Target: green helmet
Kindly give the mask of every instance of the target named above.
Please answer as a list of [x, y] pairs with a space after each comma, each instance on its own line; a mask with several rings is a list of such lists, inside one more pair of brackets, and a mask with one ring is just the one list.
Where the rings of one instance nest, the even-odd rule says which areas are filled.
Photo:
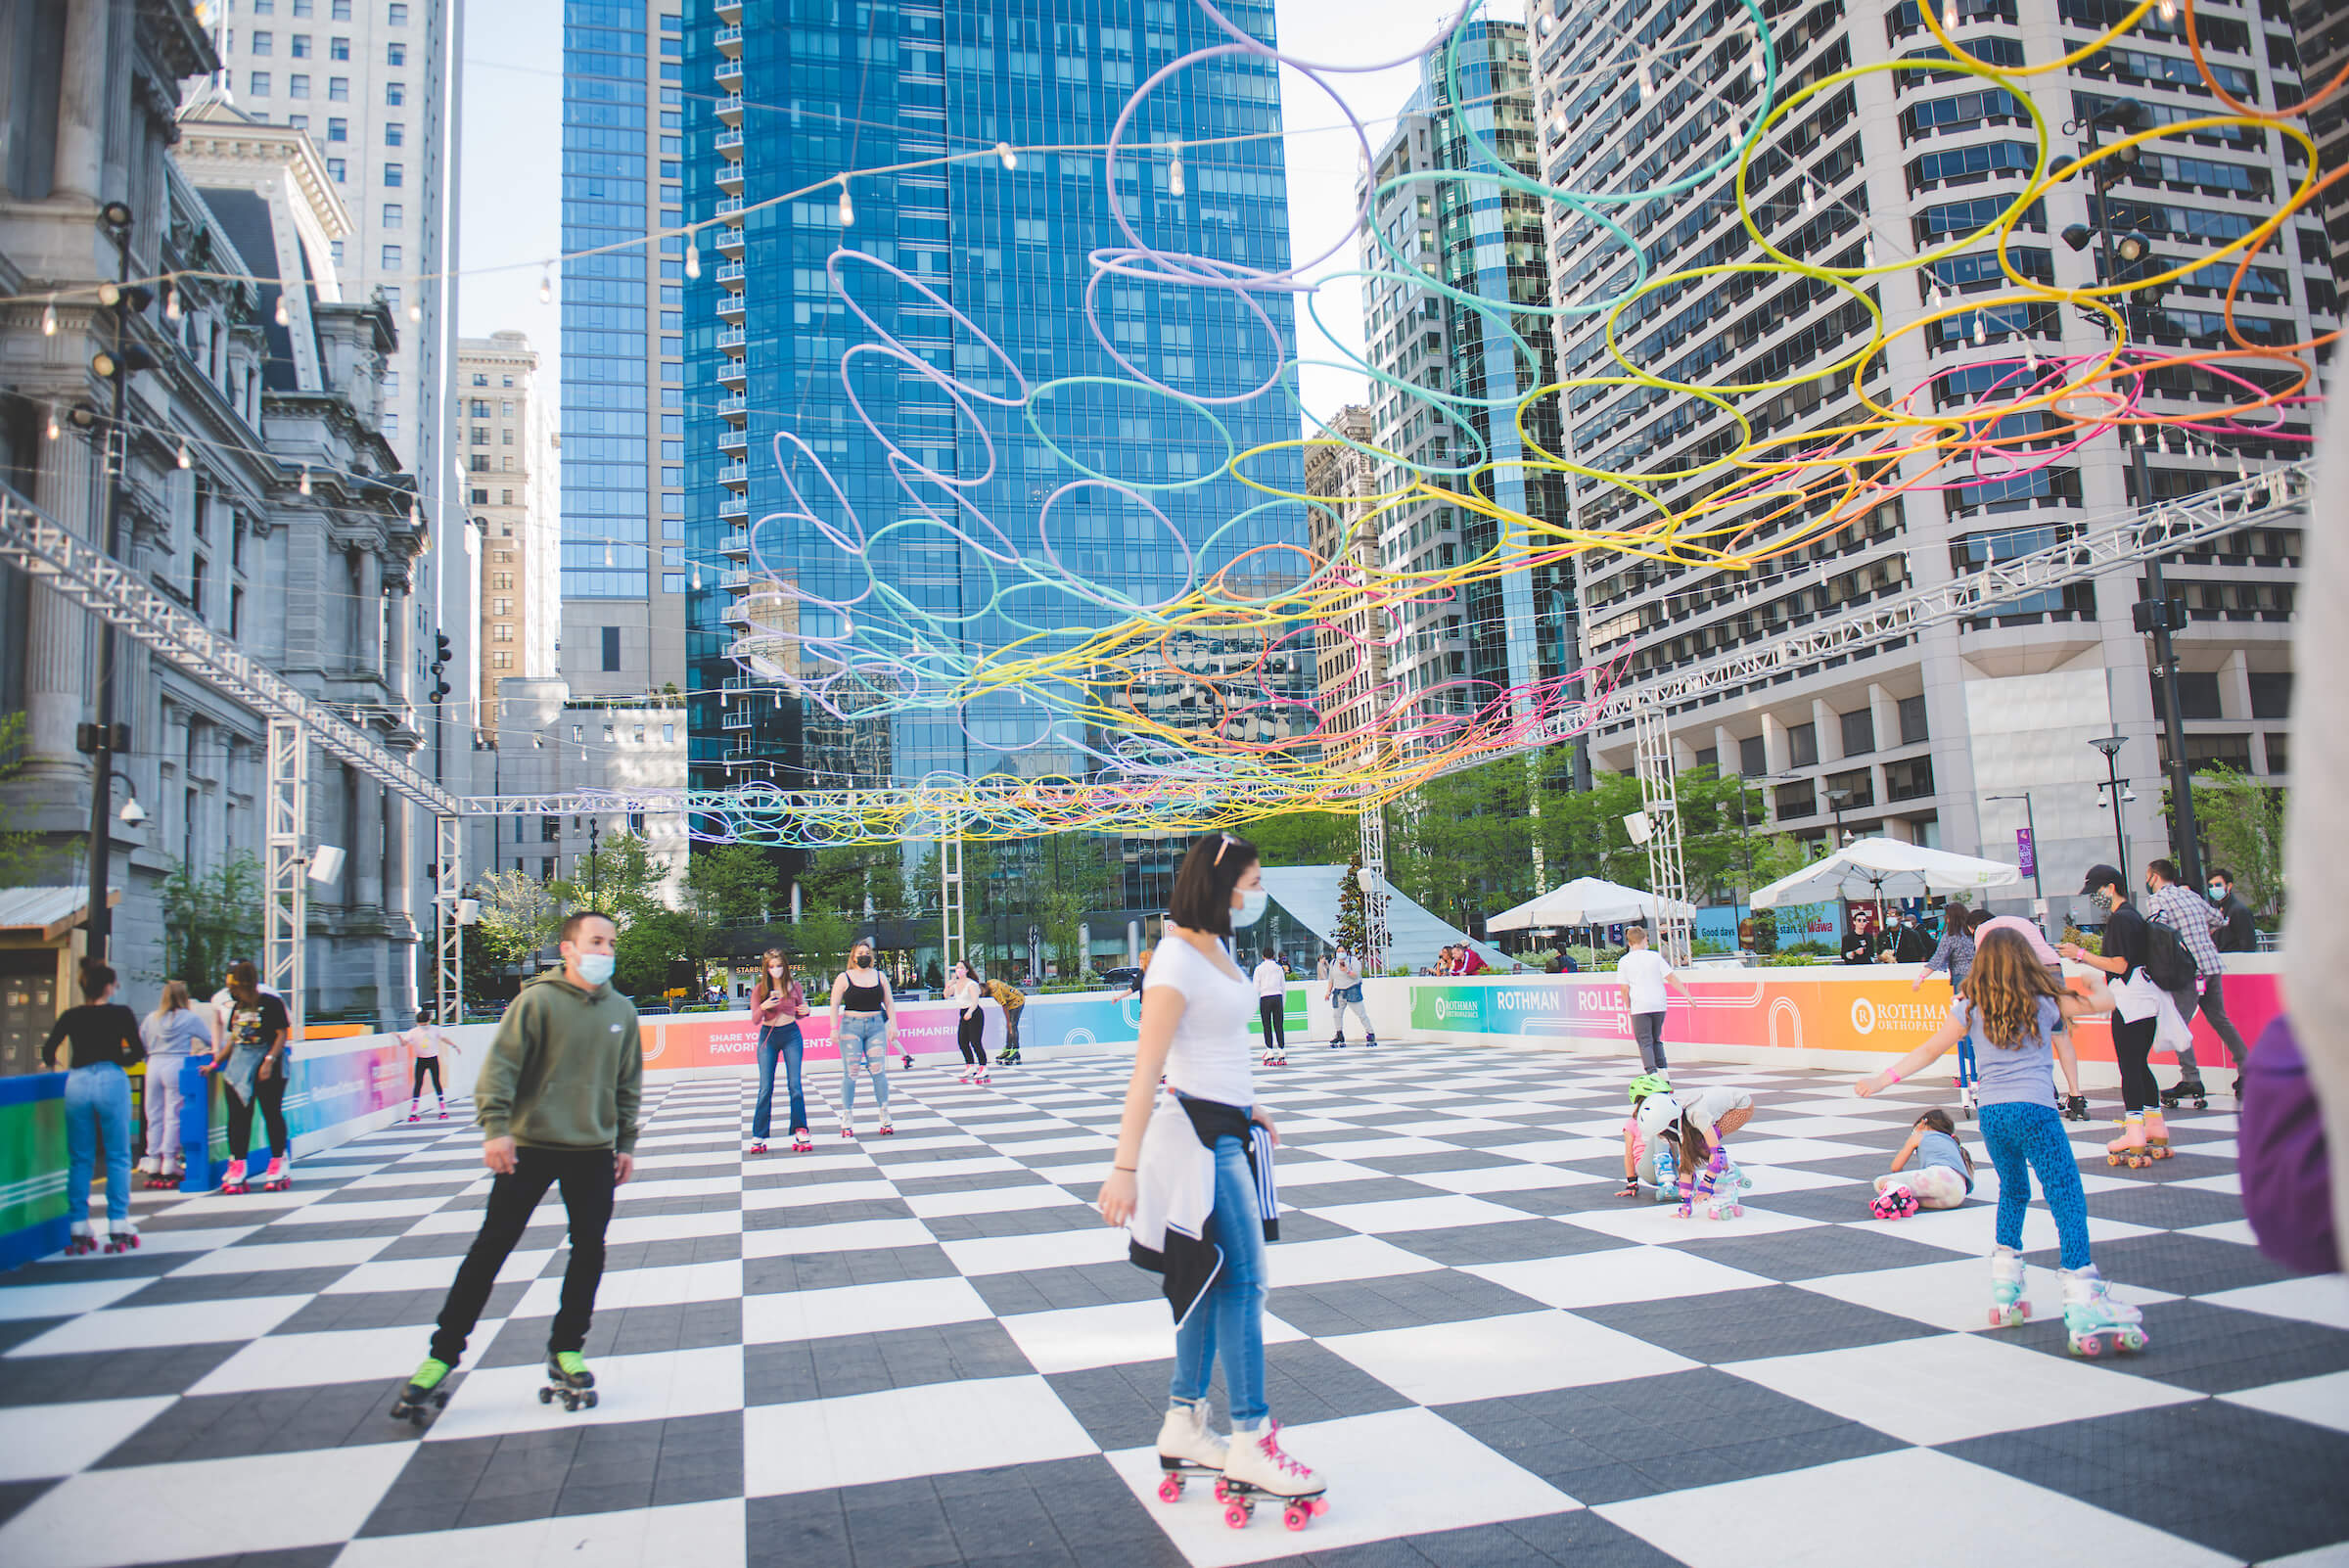
[[1630, 1098], [1635, 1104], [1647, 1097], [1660, 1094], [1671, 1094], [1672, 1086], [1664, 1074], [1641, 1074], [1630, 1084]]

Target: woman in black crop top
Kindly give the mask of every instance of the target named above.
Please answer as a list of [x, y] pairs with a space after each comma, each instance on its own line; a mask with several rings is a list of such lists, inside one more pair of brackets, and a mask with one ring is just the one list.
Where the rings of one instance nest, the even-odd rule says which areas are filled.
[[[131, 1095], [125, 1068], [146, 1058], [137, 1017], [131, 1009], [115, 1001], [116, 974], [103, 962], [84, 963], [81, 983], [87, 1001], [61, 1014], [42, 1049], [44, 1066], [55, 1066], [60, 1040], [69, 1041], [71, 1052], [65, 1092], [69, 1157], [68, 1211], [69, 1225], [69, 1255], [100, 1250], [115, 1252], [138, 1245], [130, 1212], [131, 1165]], [[88, 1207], [99, 1142], [103, 1141], [107, 1160], [109, 1221], [91, 1224]]]
[[840, 1049], [842, 1068], [842, 1138], [855, 1138], [852, 1123], [856, 1074], [861, 1070], [870, 1074], [880, 1117], [880, 1132], [886, 1136], [894, 1130], [889, 1113], [888, 1053], [898, 1035], [893, 998], [887, 979], [874, 965], [874, 950], [870, 942], [858, 941], [852, 949], [848, 968], [832, 983], [830, 1009], [834, 1039]]

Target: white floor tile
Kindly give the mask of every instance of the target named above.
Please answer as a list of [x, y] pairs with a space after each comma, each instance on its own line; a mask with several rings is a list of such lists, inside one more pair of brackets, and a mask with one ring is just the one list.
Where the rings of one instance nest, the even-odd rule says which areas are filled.
[[893, 1180], [903, 1181], [955, 1177], [979, 1175], [1025, 1172], [1026, 1168], [1018, 1161], [1000, 1155], [981, 1154], [967, 1157], [934, 1161], [892, 1161], [884, 1155], [875, 1157], [878, 1169]]
[[[244, 1347], [189, 1389], [189, 1396], [235, 1394], [273, 1389], [294, 1389], [360, 1381], [391, 1382], [411, 1373], [427, 1353], [430, 1330], [428, 1325], [403, 1325], [393, 1327], [263, 1336]], [[486, 1346], [505, 1319], [484, 1319], [472, 1336], [473, 1347]]]
[[1525, 1212], [1465, 1195], [1446, 1196], [1312, 1207], [1310, 1213], [1366, 1234], [1397, 1234], [1429, 1229], [1518, 1222], [1527, 1218]]
[[[617, 1216], [607, 1229], [607, 1246], [738, 1234], [744, 1227], [742, 1209], [723, 1209], [700, 1213], [636, 1216]], [[476, 1215], [465, 1228], [468, 1232], [479, 1229], [480, 1217]], [[559, 1221], [562, 1212], [558, 1206], [552, 1214]], [[541, 1222], [548, 1217], [542, 1212]]]
[[1194, 1484], [1175, 1505], [1162, 1504], [1155, 1496], [1162, 1472], [1150, 1444], [1109, 1454], [1110, 1462], [1150, 1515], [1195, 1568], [1224, 1568], [1311, 1552], [1317, 1555], [1397, 1537], [1456, 1530], [1574, 1508], [1575, 1500], [1427, 1409], [1415, 1407], [1282, 1428], [1282, 1448], [1330, 1477], [1329, 1508], [1300, 1535], [1284, 1530], [1278, 1508], [1262, 1503], [1248, 1528], [1231, 1531], [1206, 1486]]
[[1493, 1146], [1486, 1152], [1530, 1164], [1552, 1165], [1598, 1160], [1621, 1160], [1622, 1146], [1620, 1137], [1575, 1136], [1544, 1139]]
[[[453, 1281], [462, 1257], [460, 1256], [375, 1261], [357, 1267], [325, 1288], [323, 1294], [345, 1294], [381, 1292], [445, 1291]], [[495, 1283], [527, 1283], [535, 1279], [554, 1253], [552, 1249], [517, 1249], [510, 1254], [496, 1276]]]
[[2256, 1248], [2259, 1240], [2246, 1220], [2233, 1220], [2200, 1226], [2188, 1227], [2179, 1233], [2228, 1242], [2245, 1247]]
[[1073, 1230], [944, 1242], [940, 1244], [959, 1272], [969, 1277], [1028, 1270], [1124, 1261], [1128, 1257], [1129, 1235], [1126, 1230], [1103, 1225]]
[[307, 1242], [286, 1242], [225, 1247], [196, 1255], [170, 1271], [172, 1277], [203, 1276], [263, 1271], [348, 1267], [366, 1263], [397, 1239], [392, 1235]]
[[926, 1219], [1013, 1212], [1044, 1208], [1085, 1206], [1059, 1186], [1050, 1184], [1025, 1184], [972, 1191], [906, 1195], [903, 1200], [916, 1217]]
[[69, 1320], [8, 1350], [9, 1358], [114, 1351], [128, 1345], [162, 1346], [244, 1340], [266, 1333], [312, 1299], [306, 1295], [284, 1295], [145, 1307], [113, 1308]]
[[746, 1504], [741, 1498], [613, 1512], [591, 1513], [429, 1534], [370, 1538], [349, 1544], [336, 1560], [336, 1568], [635, 1568], [654, 1563], [691, 1563], [697, 1568], [735, 1568], [747, 1559]]
[[743, 1355], [739, 1346], [721, 1347], [598, 1359], [591, 1363], [600, 1402], [595, 1408], [567, 1413], [560, 1404], [540, 1405], [535, 1392], [546, 1381], [544, 1363], [468, 1370], [449, 1406], [427, 1430], [427, 1441], [445, 1441], [500, 1434], [549, 1430], [575, 1423], [617, 1424], [732, 1411], [743, 1404]]
[[993, 1317], [985, 1301], [965, 1279], [952, 1277], [751, 1295], [743, 1297], [743, 1331], [745, 1343], [756, 1344], [866, 1334]]
[[330, 1224], [413, 1219], [416, 1212], [416, 1203], [408, 1198], [377, 1201], [311, 1203], [272, 1218], [274, 1223], [283, 1226], [306, 1224]]
[[176, 1402], [173, 1397], [165, 1396], [0, 1407], [0, 1483], [73, 1475], [96, 1462]]
[[850, 1145], [845, 1152], [826, 1151], [823, 1145], [818, 1145], [818, 1151], [806, 1154], [771, 1153], [767, 1156], [746, 1159], [744, 1170], [747, 1188], [752, 1177], [774, 1178], [791, 1178], [814, 1175], [825, 1175], [853, 1170], [871, 1176], [878, 1170], [875, 1161], [855, 1145]]
[[616, 1203], [621, 1206], [683, 1198], [732, 1196], [743, 1189], [739, 1174], [721, 1176], [663, 1179], [631, 1179], [615, 1190]]
[[0, 1321], [70, 1316], [103, 1309], [150, 1285], [149, 1277], [138, 1277], [100, 1279], [54, 1284], [23, 1284], [0, 1290]]
[[[743, 1294], [743, 1268], [739, 1259], [630, 1269], [606, 1269], [598, 1288], [594, 1308], [599, 1314], [636, 1308], [737, 1299]], [[559, 1275], [537, 1277], [508, 1314], [516, 1318], [551, 1316], [558, 1311], [562, 1280]]]
[[47, 1491], [0, 1528], [0, 1559], [15, 1568], [103, 1568], [113, 1564], [156, 1561], [160, 1545], [178, 1556], [224, 1556], [345, 1542], [357, 1532], [410, 1457], [406, 1444], [384, 1444], [81, 1472]]
[[1421, 1405], [1459, 1403], [1687, 1370], [1698, 1363], [1634, 1337], [1558, 1310], [1478, 1319], [1471, 1325], [1446, 1323], [1323, 1338], [1321, 1345]]
[[[1881, 1234], [1946, 1250], [1986, 1258], [1997, 1243], [1997, 1206], [1995, 1202], [1971, 1202], [1955, 1210], [1925, 1211], [1896, 1223], [1869, 1221], [1864, 1212], [1850, 1222], [1868, 1225]], [[2033, 1252], [2058, 1248], [2059, 1239], [2052, 1214], [2035, 1197], [2025, 1216], [2022, 1251]], [[2135, 1236], [2161, 1233], [2154, 1228], [2090, 1215], [2088, 1222], [2092, 1246]]]
[[1742, 1216], [1719, 1222], [1708, 1220], [1700, 1207], [1688, 1221], [1678, 1218], [1676, 1204], [1626, 1200], [1623, 1209], [1581, 1212], [1557, 1217], [1561, 1222], [1635, 1244], [1658, 1245], [1730, 1235], [1761, 1235], [1814, 1226], [1819, 1222], [1772, 1212], [1756, 1205], [1753, 1193], [1744, 1195]]
[[1579, 1172], [1561, 1172], [1538, 1165], [1514, 1164], [1449, 1172], [1415, 1173], [1408, 1179], [1420, 1184], [1466, 1195], [1536, 1190], [1597, 1179]]
[[[1799, 1281], [1799, 1288], [1953, 1331], [1991, 1331], [1989, 1317], [1990, 1286], [1987, 1261], [1978, 1257], [1961, 1257], [1902, 1268], [1875, 1269]], [[2056, 1270], [2028, 1264], [2025, 1270], [2025, 1297], [2036, 1319], [2061, 1318], [2061, 1282]], [[2140, 1306], [2178, 1299], [2170, 1294], [2135, 1285], [2123, 1285], [2115, 1292], [2129, 1304]]]
[[2042, 1562], [2059, 1555], [2050, 1543], [2095, 1543], [2096, 1557], [2140, 1568], [2234, 1568], [2234, 1559], [2021, 1480], [1926, 1449], [1910, 1450], [1598, 1506], [1593, 1511], [1694, 1568], [1976, 1568], [1985, 1564]]
[[1428, 1260], [1371, 1236], [1359, 1235], [1303, 1242], [1281, 1242], [1267, 1250], [1269, 1279], [1273, 1287], [1309, 1285], [1424, 1271], [1441, 1267]]
[[1763, 1125], [1751, 1125], [1727, 1140], [1733, 1158], [1741, 1165], [1799, 1165], [1804, 1163], [1836, 1160], [1855, 1155], [1882, 1154], [1889, 1166], [1889, 1153], [1869, 1145], [1811, 1137], [1768, 1135]]
[[887, 1179], [876, 1178], [867, 1180], [811, 1182], [776, 1187], [746, 1187], [742, 1195], [742, 1204], [745, 1211], [763, 1211], [820, 1206], [852, 1201], [896, 1199], [898, 1191]]
[[819, 1256], [837, 1252], [926, 1245], [935, 1239], [927, 1227], [915, 1220], [880, 1220], [744, 1230], [741, 1248], [745, 1259], [798, 1256]]
[[2337, 1273], [2294, 1278], [2207, 1294], [2198, 1299], [2217, 1305], [2325, 1325], [2332, 1328], [2349, 1329], [2349, 1278]]
[[[1171, 1360], [1174, 1351], [1174, 1325], [1171, 1309], [1163, 1297], [1150, 1300], [1010, 1315], [999, 1320], [1039, 1373], [1050, 1374], [1123, 1363]], [[1291, 1326], [1267, 1315], [1264, 1326], [1267, 1345], [1295, 1342], [1305, 1337]]]
[[1554, 1308], [1571, 1309], [1637, 1301], [1662, 1300], [1773, 1285], [1775, 1281], [1720, 1264], [1672, 1247], [1637, 1246], [1558, 1257], [1466, 1267], [1464, 1270]]
[[1095, 1453], [1097, 1447], [1040, 1375], [940, 1384], [800, 1404], [752, 1407], [744, 1411], [746, 1491], [752, 1497], [809, 1492], [990, 1466], [1043, 1461]]
[[2349, 1371], [2342, 1371], [2221, 1395], [2227, 1402], [2349, 1433]]

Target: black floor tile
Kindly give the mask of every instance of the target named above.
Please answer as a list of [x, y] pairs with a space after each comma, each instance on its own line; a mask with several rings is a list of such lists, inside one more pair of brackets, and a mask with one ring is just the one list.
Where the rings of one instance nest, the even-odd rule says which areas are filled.
[[1578, 1308], [1576, 1314], [1708, 1364], [1886, 1343], [1934, 1333], [1926, 1324], [1782, 1285], [1681, 1298]]
[[745, 1400], [752, 1405], [798, 1403], [945, 1382], [1031, 1375], [1036, 1370], [998, 1321], [987, 1320], [812, 1340], [749, 1345], [744, 1348]]

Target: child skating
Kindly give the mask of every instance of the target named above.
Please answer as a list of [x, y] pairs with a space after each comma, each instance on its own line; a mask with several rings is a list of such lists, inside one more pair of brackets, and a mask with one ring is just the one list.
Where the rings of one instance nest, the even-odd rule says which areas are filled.
[[1639, 1125], [1639, 1109], [1650, 1097], [1671, 1095], [1672, 1089], [1668, 1080], [1662, 1073], [1643, 1073], [1630, 1084], [1630, 1113], [1623, 1126], [1625, 1183], [1617, 1196], [1636, 1199], [1644, 1187], [1660, 1192], [1673, 1179], [1666, 1174], [1665, 1163], [1670, 1160], [1670, 1150], [1658, 1150], [1657, 1141], [1644, 1135]]
[[504, 1014], [475, 1085], [476, 1118], [484, 1134], [483, 1163], [495, 1174], [483, 1223], [444, 1301], [428, 1357], [394, 1399], [391, 1415], [421, 1425], [449, 1399], [445, 1380], [458, 1364], [498, 1273], [549, 1186], [560, 1186], [569, 1227], [570, 1257], [549, 1337], [548, 1383], [539, 1393], [542, 1404], [561, 1398], [568, 1410], [594, 1405], [593, 1380], [581, 1354], [600, 1281], [615, 1189], [631, 1176], [643, 1076], [635, 1006], [608, 985], [614, 966], [615, 924], [603, 914], [582, 911], [565, 921], [559, 943], [565, 966], [529, 983]]
[[446, 1104], [440, 1058], [443, 1051], [451, 1055], [461, 1054], [460, 1049], [437, 1021], [434, 1009], [429, 1005], [419, 1009], [417, 1025], [398, 1038], [410, 1049], [413, 1060], [410, 1108], [406, 1119], [410, 1124], [422, 1121], [421, 1092], [427, 1077], [431, 1079], [435, 1090], [438, 1120], [447, 1120]]
[[[1890, 1172], [1875, 1178], [1871, 1211], [1879, 1219], [1909, 1218], [1920, 1209], [1946, 1210], [1959, 1207], [1974, 1187], [1974, 1168], [1970, 1157], [1956, 1137], [1954, 1123], [1948, 1112], [1936, 1106], [1919, 1115], [1911, 1134], [1894, 1158]], [[1907, 1169], [1912, 1157], [1918, 1163], [1913, 1171]]]
[[1679, 1219], [1693, 1219], [1696, 1204], [1703, 1202], [1707, 1218], [1718, 1222], [1739, 1218], [1743, 1213], [1738, 1192], [1752, 1183], [1729, 1161], [1726, 1137], [1745, 1126], [1753, 1114], [1752, 1098], [1747, 1092], [1727, 1085], [1713, 1085], [1682, 1100], [1670, 1093], [1655, 1093], [1642, 1101], [1636, 1114], [1639, 1131], [1652, 1144], [1660, 1142], [1671, 1150], [1678, 1174]]
[[2085, 999], [2058, 989], [2022, 940], [2004, 931], [1988, 933], [1950, 1015], [1934, 1036], [1888, 1070], [1857, 1082], [1856, 1092], [1867, 1097], [1926, 1067], [1971, 1032], [1981, 1067], [1979, 1124], [2000, 1180], [1989, 1321], [1993, 1327], [2016, 1325], [2029, 1317], [2021, 1249], [2030, 1176], [2035, 1171], [2059, 1234], [2067, 1347], [2076, 1356], [2097, 1356], [2110, 1344], [2135, 1352], [2146, 1344], [2139, 1310], [2114, 1298], [2092, 1262], [2085, 1199], [2075, 1155], [2057, 1111], [2052, 1069], [2059, 1063], [2071, 1093], [2079, 1093], [2077, 1065], [2068, 1036], [2056, 1040], [2059, 1023], [2111, 1009], [2114, 1000], [2100, 980]]

